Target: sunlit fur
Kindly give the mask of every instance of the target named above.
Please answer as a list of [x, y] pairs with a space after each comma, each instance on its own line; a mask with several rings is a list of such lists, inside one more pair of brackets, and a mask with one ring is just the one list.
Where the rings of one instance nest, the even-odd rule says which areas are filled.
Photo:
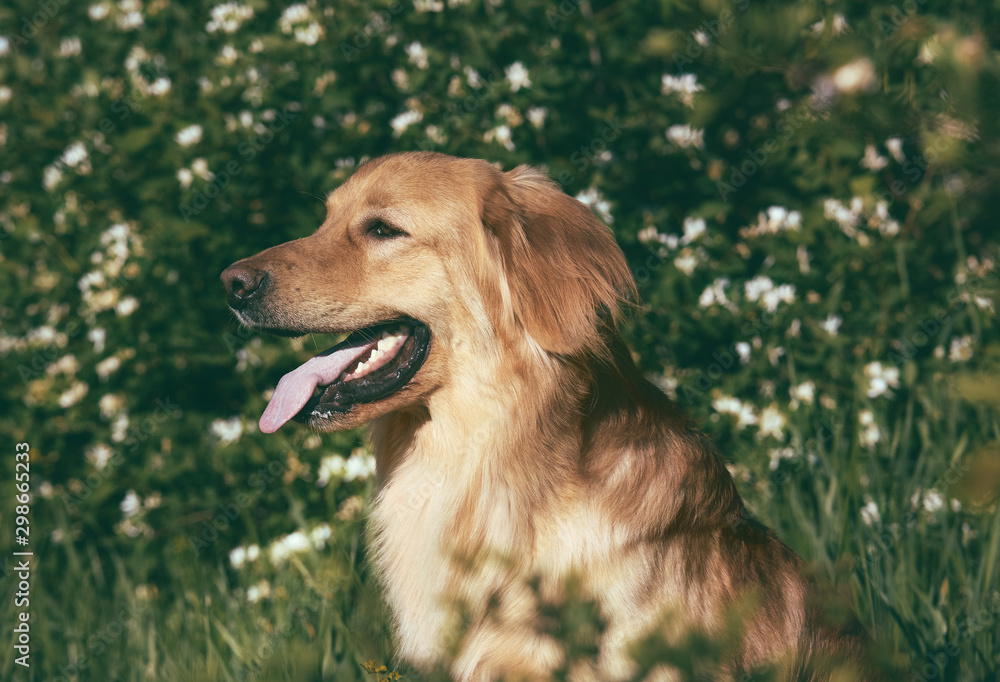
[[[394, 617], [400, 657], [424, 669], [443, 662], [461, 680], [545, 679], [563, 660], [560, 645], [538, 630], [537, 598], [558, 599], [566, 576], [578, 574], [585, 595], [597, 600], [608, 624], [595, 665], [574, 672], [581, 679], [621, 679], [633, 670], [625, 645], [655, 629], [670, 641], [691, 626], [718, 633], [727, 608], [756, 603], [737, 651], [721, 673], [737, 679], [746, 669], [779, 661], [790, 679], [830, 679], [826, 659], [858, 662], [864, 638], [821, 623], [812, 584], [802, 576], [799, 559], [767, 530], [747, 517], [731, 477], [705, 435], [637, 370], [617, 330], [621, 307], [636, 297], [633, 277], [609, 230], [583, 205], [565, 194], [540, 172], [523, 166], [504, 174], [486, 162], [425, 153], [391, 155], [368, 163], [328, 199], [328, 218], [316, 234], [247, 259], [273, 274], [265, 316], [279, 328], [343, 330], [403, 314], [427, 323], [433, 336], [429, 358], [409, 387], [320, 427], [337, 430], [368, 421], [380, 481], [369, 519], [373, 559]], [[357, 226], [376, 215], [409, 235], [381, 241], [366, 238]], [[469, 628], [456, 651], [457, 603], [462, 603]]]

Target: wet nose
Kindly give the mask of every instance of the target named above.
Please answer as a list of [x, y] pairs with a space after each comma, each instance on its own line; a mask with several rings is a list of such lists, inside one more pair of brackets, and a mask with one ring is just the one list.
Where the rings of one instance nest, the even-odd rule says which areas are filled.
[[229, 306], [235, 310], [243, 310], [250, 303], [252, 298], [261, 296], [266, 287], [267, 273], [238, 263], [230, 266], [220, 275], [225, 288]]

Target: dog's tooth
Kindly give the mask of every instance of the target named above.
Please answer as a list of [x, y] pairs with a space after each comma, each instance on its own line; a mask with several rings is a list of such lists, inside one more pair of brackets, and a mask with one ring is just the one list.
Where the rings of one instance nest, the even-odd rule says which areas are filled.
[[380, 339], [377, 345], [377, 351], [383, 351], [388, 348], [392, 346], [394, 342], [391, 338], [383, 335], [382, 339]]

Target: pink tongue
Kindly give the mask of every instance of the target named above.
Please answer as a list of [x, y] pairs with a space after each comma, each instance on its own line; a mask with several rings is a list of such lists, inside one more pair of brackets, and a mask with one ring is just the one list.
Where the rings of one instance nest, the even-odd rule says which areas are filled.
[[313, 357], [301, 366], [285, 375], [280, 380], [269, 403], [259, 421], [259, 427], [263, 433], [272, 433], [276, 431], [302, 409], [312, 396], [314, 389], [319, 385], [331, 384], [355, 360], [374, 346], [377, 340], [361, 346], [349, 347]]

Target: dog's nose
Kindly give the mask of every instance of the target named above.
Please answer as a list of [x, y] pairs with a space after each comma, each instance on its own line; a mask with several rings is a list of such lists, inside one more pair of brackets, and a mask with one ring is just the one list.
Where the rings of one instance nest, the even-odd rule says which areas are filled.
[[266, 272], [250, 268], [244, 265], [235, 264], [228, 267], [221, 275], [221, 279], [225, 287], [227, 295], [227, 301], [230, 307], [236, 310], [242, 310], [250, 303], [250, 299], [263, 293], [266, 276]]

